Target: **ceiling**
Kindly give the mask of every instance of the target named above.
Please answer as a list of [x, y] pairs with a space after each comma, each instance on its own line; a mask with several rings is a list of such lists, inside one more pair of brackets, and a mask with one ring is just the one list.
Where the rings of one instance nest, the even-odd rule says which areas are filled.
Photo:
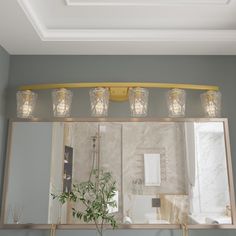
[[236, 0], [0, 0], [0, 44], [11, 54], [65, 54], [88, 55], [208, 55], [236, 55]]

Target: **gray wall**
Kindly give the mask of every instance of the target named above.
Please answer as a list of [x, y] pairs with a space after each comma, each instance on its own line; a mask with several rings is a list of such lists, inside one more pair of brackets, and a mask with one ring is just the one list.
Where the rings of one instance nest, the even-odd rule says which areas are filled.
[[[42, 122], [34, 123], [18, 122], [13, 124], [11, 155], [10, 154], [11, 161], [9, 167], [9, 173], [14, 173], [9, 176], [8, 185], [5, 214], [5, 223], [13, 223], [12, 215], [12, 211], [15, 208], [21, 209], [22, 213], [20, 220], [21, 223], [30, 223], [47, 224], [49, 208], [50, 176], [52, 148], [52, 128], [53, 124], [50, 122]], [[34, 203], [37, 198], [37, 204]], [[25, 138], [21, 138], [23, 134]]]
[[4, 164], [4, 157], [6, 141], [5, 136], [6, 138], [6, 114], [5, 110], [6, 106], [6, 90], [8, 82], [9, 63], [10, 59], [9, 54], [0, 46], [0, 190], [2, 193], [2, 185], [3, 175], [2, 168]]
[[[229, 117], [231, 140], [236, 140], [236, 111], [235, 107], [236, 95], [236, 57], [231, 56], [12, 56], [11, 61], [8, 98], [7, 103], [7, 117], [15, 117], [15, 93], [17, 86], [27, 84], [43, 83], [78, 82], [134, 81], [147, 82], [163, 82], [182, 83], [205, 84], [216, 85], [220, 86], [223, 97], [223, 116]], [[150, 99], [150, 109], [149, 116], [154, 116], [163, 117], [167, 116], [167, 111], [165, 105], [165, 90], [151, 90]], [[87, 91], [81, 90], [75, 91], [72, 116], [89, 116], [89, 103]], [[199, 95], [200, 91], [188, 91], [187, 108], [187, 117], [197, 117], [202, 116]], [[52, 117], [51, 104], [51, 95], [47, 92], [40, 92], [36, 116], [41, 117]], [[127, 231], [119, 230], [107, 235], [141, 235], [154, 236], [158, 235], [163, 236], [172, 235], [174, 236], [181, 235], [179, 231], [147, 230], [149, 231]], [[115, 103], [110, 106], [110, 116], [118, 116], [129, 117], [128, 103]], [[235, 235], [235, 231], [200, 230], [202, 231], [191, 231], [191, 235]], [[60, 231], [58, 235], [91, 235], [91, 231]], [[236, 174], [236, 146], [232, 144], [232, 148], [234, 171]], [[32, 232], [25, 233], [17, 231], [17, 235], [37, 235]], [[0, 235], [11, 235], [13, 231], [0, 231]]]

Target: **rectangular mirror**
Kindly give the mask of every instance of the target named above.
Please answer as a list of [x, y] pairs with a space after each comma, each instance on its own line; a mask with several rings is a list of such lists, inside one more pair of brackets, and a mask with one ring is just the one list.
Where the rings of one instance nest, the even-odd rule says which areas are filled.
[[8, 148], [8, 156], [5, 177], [2, 218], [4, 224], [86, 224], [81, 220], [74, 218], [72, 208], [84, 209], [80, 204], [68, 202], [63, 205], [52, 198], [51, 194], [58, 194], [72, 191], [73, 185], [89, 180], [92, 169], [109, 171], [116, 182], [116, 193], [114, 197], [117, 205], [108, 210], [115, 215], [118, 224], [141, 225], [171, 225], [175, 224], [202, 225], [235, 225], [235, 208], [232, 171], [227, 123], [227, 119], [181, 119], [176, 121], [168, 119], [169, 120], [135, 121], [108, 121], [100, 122], [96, 121], [40, 122], [31, 122], [13, 121], [10, 126]]

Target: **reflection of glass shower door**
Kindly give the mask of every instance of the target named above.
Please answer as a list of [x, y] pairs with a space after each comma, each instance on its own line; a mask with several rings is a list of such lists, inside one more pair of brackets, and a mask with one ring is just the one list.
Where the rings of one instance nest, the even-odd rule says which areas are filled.
[[116, 215], [118, 220], [120, 221], [122, 219], [123, 215], [122, 214], [123, 210], [122, 198], [123, 194], [122, 181], [122, 124], [116, 123], [101, 123], [99, 124], [98, 125], [98, 131], [100, 138], [100, 144], [99, 142], [100, 150], [100, 166], [103, 170], [111, 172], [113, 177], [116, 181], [116, 184], [118, 193], [116, 197], [118, 200], [117, 209], [112, 209], [112, 212]]
[[[191, 219], [196, 223], [204, 224], [219, 223], [231, 224], [231, 217], [225, 214], [226, 206], [230, 204], [229, 195], [227, 172], [226, 155], [223, 122], [202, 122], [198, 123], [194, 123], [188, 124], [188, 127], [191, 125], [192, 138], [194, 145], [194, 149], [192, 152], [192, 157], [194, 153], [195, 159], [194, 172], [196, 172], [194, 180], [190, 185], [190, 203], [192, 207], [191, 210]], [[188, 134], [190, 129], [188, 128]]]
[[[62, 173], [66, 172], [64, 164], [68, 162], [67, 158], [63, 159], [63, 154], [59, 161], [57, 153], [62, 151], [66, 145], [72, 149], [73, 149], [72, 171], [71, 175], [72, 185], [77, 184], [88, 180], [91, 172], [91, 168], [97, 169], [99, 168], [105, 171], [111, 172], [113, 177], [116, 181], [118, 193], [118, 209], [110, 209], [113, 213], [117, 215], [117, 219], [122, 218], [122, 168], [121, 141], [122, 125], [118, 123], [110, 123], [106, 122], [102, 123], [98, 122], [65, 122], [62, 127], [60, 136], [62, 139], [61, 148], [55, 148], [55, 157], [52, 161], [54, 166], [58, 166], [58, 163], [61, 163], [61, 167], [56, 169], [52, 177], [59, 182], [56, 189], [49, 191], [52, 192], [63, 192], [62, 182], [64, 179]], [[60, 223], [75, 224], [84, 223], [82, 220], [74, 219], [72, 215], [72, 211], [73, 203], [69, 202], [64, 204], [59, 213], [55, 214], [55, 219], [49, 223], [57, 223], [57, 218], [60, 218]], [[55, 181], [51, 181], [54, 185], [55, 188]], [[55, 205], [56, 201], [51, 201]], [[80, 208], [80, 203], [78, 203], [78, 208]], [[52, 208], [50, 208], [50, 212], [52, 212]], [[57, 207], [55, 211], [59, 208]]]

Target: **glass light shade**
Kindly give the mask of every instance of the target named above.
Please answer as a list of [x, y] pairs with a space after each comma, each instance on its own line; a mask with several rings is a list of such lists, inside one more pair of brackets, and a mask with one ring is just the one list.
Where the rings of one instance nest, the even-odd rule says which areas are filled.
[[24, 90], [26, 91], [18, 91], [16, 95], [17, 99], [17, 117], [20, 118], [32, 118], [36, 103], [37, 99], [37, 94], [29, 90]]
[[92, 116], [97, 117], [104, 117], [108, 115], [109, 99], [109, 89], [107, 88], [98, 87], [100, 88], [95, 88], [90, 90], [89, 94], [90, 96], [90, 100], [91, 110]]
[[172, 89], [167, 92], [167, 101], [168, 111], [169, 117], [181, 117], [185, 116], [185, 111], [186, 95], [185, 91], [181, 89]]
[[131, 116], [136, 117], [143, 117], [147, 116], [148, 106], [148, 101], [149, 93], [148, 89], [137, 87], [139, 88], [130, 88], [129, 91], [129, 100], [130, 106]]
[[214, 118], [215, 117], [220, 117], [221, 115], [221, 93], [218, 91], [208, 91], [200, 95], [201, 99], [202, 106], [206, 117]]
[[71, 112], [72, 97], [73, 95], [71, 91], [63, 88], [61, 89], [57, 89], [52, 91], [53, 108], [53, 112], [55, 117], [69, 117]]

